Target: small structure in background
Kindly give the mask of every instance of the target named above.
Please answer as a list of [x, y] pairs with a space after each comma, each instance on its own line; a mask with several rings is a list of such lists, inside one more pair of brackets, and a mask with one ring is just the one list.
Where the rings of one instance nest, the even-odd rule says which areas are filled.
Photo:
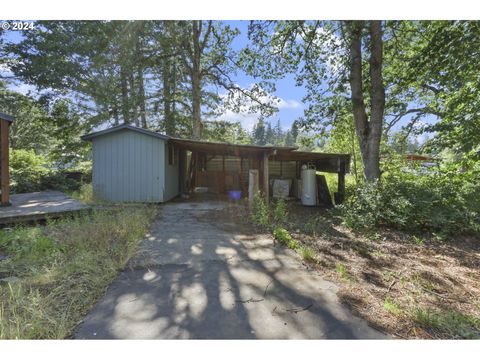
[[[344, 178], [349, 169], [350, 155], [299, 151], [294, 147], [244, 145], [175, 138], [137, 127], [126, 124], [85, 135], [81, 139], [92, 141], [93, 156], [92, 182], [95, 196], [106, 201], [119, 202], [165, 202], [181, 194], [190, 193], [197, 189], [206, 189], [211, 193], [225, 196], [229, 195], [232, 200], [237, 199], [239, 195], [252, 199], [257, 190], [261, 191], [268, 201], [272, 193], [277, 197], [284, 197], [287, 192], [289, 197], [298, 197], [302, 166], [308, 164], [314, 173], [318, 171], [338, 174], [338, 191], [336, 195], [336, 204], [342, 203], [344, 195]], [[317, 192], [316, 186], [312, 191], [313, 197]], [[287, 184], [289, 189], [279, 190]]]
[[441, 159], [429, 156], [422, 155], [416, 154], [406, 154], [402, 157], [409, 163], [409, 168], [403, 170], [410, 172], [414, 172], [419, 175], [423, 175], [429, 173], [431, 173], [433, 169], [438, 169]]
[[14, 117], [0, 112], [0, 206], [10, 206], [9, 175], [9, 128], [10, 124], [14, 121]]

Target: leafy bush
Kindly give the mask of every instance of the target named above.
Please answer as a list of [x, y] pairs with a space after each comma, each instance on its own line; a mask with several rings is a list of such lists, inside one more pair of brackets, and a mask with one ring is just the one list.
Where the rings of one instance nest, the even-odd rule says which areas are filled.
[[273, 232], [273, 236], [282, 244], [285, 245], [291, 249], [294, 250], [301, 248], [301, 245], [297, 240], [293, 239], [289, 232], [285, 229], [280, 227], [276, 227]]
[[12, 192], [20, 193], [23, 192], [32, 192], [38, 190], [41, 179], [49, 173], [47, 166], [48, 162], [46, 158], [40, 155], [38, 155], [32, 150], [21, 150], [12, 150], [10, 156], [10, 166], [11, 188]]
[[288, 215], [287, 206], [285, 200], [281, 198], [277, 200], [273, 213], [274, 221], [278, 224], [283, 224], [286, 222]]
[[251, 208], [250, 216], [252, 221], [256, 224], [265, 227], [270, 227], [270, 210], [269, 205], [260, 192], [255, 194]]
[[73, 191], [78, 189], [81, 184], [74, 180], [66, 178], [60, 171], [56, 171], [51, 169], [52, 164], [48, 161], [46, 157], [41, 155], [36, 154], [33, 150], [26, 150], [20, 149], [11, 151], [10, 160], [11, 189], [13, 193], [20, 193], [42, 191], [52, 189], [62, 191]]
[[379, 182], [368, 182], [358, 187], [355, 193], [340, 208], [345, 224], [355, 230], [369, 230], [379, 227], [385, 226], [413, 232], [430, 231], [440, 236], [463, 232], [480, 232], [480, 180], [475, 174], [443, 173], [439, 172], [422, 176], [398, 173], [387, 176]]
[[80, 189], [81, 183], [75, 180], [66, 178], [64, 174], [60, 172], [50, 172], [49, 174], [41, 178], [38, 184], [38, 190], [42, 191], [51, 189], [65, 192], [70, 191], [74, 191]]
[[273, 232], [274, 237], [281, 243], [287, 245], [291, 240], [292, 242], [292, 238], [290, 234], [286, 229], [282, 228], [275, 228]]

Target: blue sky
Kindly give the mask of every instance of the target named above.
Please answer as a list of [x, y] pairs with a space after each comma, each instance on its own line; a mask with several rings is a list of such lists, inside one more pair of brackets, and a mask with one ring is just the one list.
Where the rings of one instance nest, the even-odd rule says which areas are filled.
[[[306, 92], [303, 87], [295, 86], [294, 74], [288, 74], [282, 79], [275, 81], [276, 87], [276, 91], [273, 95], [281, 99], [278, 113], [268, 119], [272, 122], [273, 126], [280, 119], [281, 125], [284, 129], [291, 127], [293, 121], [303, 116], [304, 106], [302, 99]], [[240, 35], [236, 37], [232, 44], [233, 50], [239, 50], [246, 46], [248, 42], [248, 38], [247, 34], [249, 21], [227, 21], [225, 22], [240, 30]], [[228, 113], [226, 118], [233, 120], [239, 120], [245, 128], [250, 128], [259, 116], [247, 114], [238, 114]], [[236, 77], [236, 81], [241, 87], [246, 87], [255, 82], [255, 79], [247, 75], [243, 71], [239, 71]]]
[[[276, 91], [273, 95], [281, 99], [278, 113], [268, 119], [274, 125], [280, 120], [282, 128], [290, 128], [294, 120], [303, 115], [304, 106], [301, 100], [305, 93], [305, 89], [295, 86], [295, 81], [293, 75], [286, 75], [285, 78], [276, 81]], [[239, 36], [234, 39], [233, 46], [234, 50], [239, 50], [247, 44], [248, 40], [247, 34], [249, 21], [225, 21], [233, 27], [237, 27], [241, 32]], [[246, 128], [251, 130], [253, 126], [258, 120], [258, 115], [252, 114], [238, 114], [228, 111], [225, 115], [219, 118], [231, 121], [239, 121]], [[246, 75], [243, 71], [238, 71], [237, 75], [232, 78], [242, 87], [246, 87], [255, 82], [255, 79]], [[25, 84], [19, 83], [8, 86], [13, 90], [25, 93], [30, 90], [34, 90], [34, 87]], [[9, 31], [6, 38], [10, 41], [17, 42], [21, 40], [20, 32], [13, 31]]]

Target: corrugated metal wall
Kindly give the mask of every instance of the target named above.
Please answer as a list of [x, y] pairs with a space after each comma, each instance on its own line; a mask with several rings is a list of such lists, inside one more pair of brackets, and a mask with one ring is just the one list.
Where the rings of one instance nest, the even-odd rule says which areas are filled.
[[165, 141], [161, 139], [127, 130], [104, 135], [93, 139], [93, 169], [92, 180], [95, 195], [104, 200], [116, 202], [163, 202], [163, 198], [165, 182]]

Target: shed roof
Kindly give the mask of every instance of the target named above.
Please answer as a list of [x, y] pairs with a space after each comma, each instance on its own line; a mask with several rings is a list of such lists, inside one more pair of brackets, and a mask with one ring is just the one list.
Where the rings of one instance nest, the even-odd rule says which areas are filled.
[[197, 140], [175, 138], [171, 138], [170, 141], [178, 146], [187, 150], [207, 153], [211, 155], [239, 156], [258, 155], [265, 153], [274, 154], [277, 150], [290, 151], [297, 149], [297, 147], [266, 146], [253, 145], [249, 144], [236, 144], [217, 142], [213, 142]]
[[10, 122], [13, 122], [15, 118], [13, 116], [0, 112], [0, 119], [3, 120]]
[[404, 157], [404, 159], [412, 161], [438, 161], [441, 159], [433, 157], [417, 154], [405, 154]]
[[116, 126], [110, 128], [90, 133], [82, 136], [81, 139], [84, 140], [90, 140], [97, 137], [116, 132], [124, 130], [130, 130], [144, 134], [150, 136], [156, 137], [161, 139], [166, 140], [170, 139], [170, 137], [166, 135], [155, 132], [145, 129], [130, 125], [131, 124], [124, 124]]

